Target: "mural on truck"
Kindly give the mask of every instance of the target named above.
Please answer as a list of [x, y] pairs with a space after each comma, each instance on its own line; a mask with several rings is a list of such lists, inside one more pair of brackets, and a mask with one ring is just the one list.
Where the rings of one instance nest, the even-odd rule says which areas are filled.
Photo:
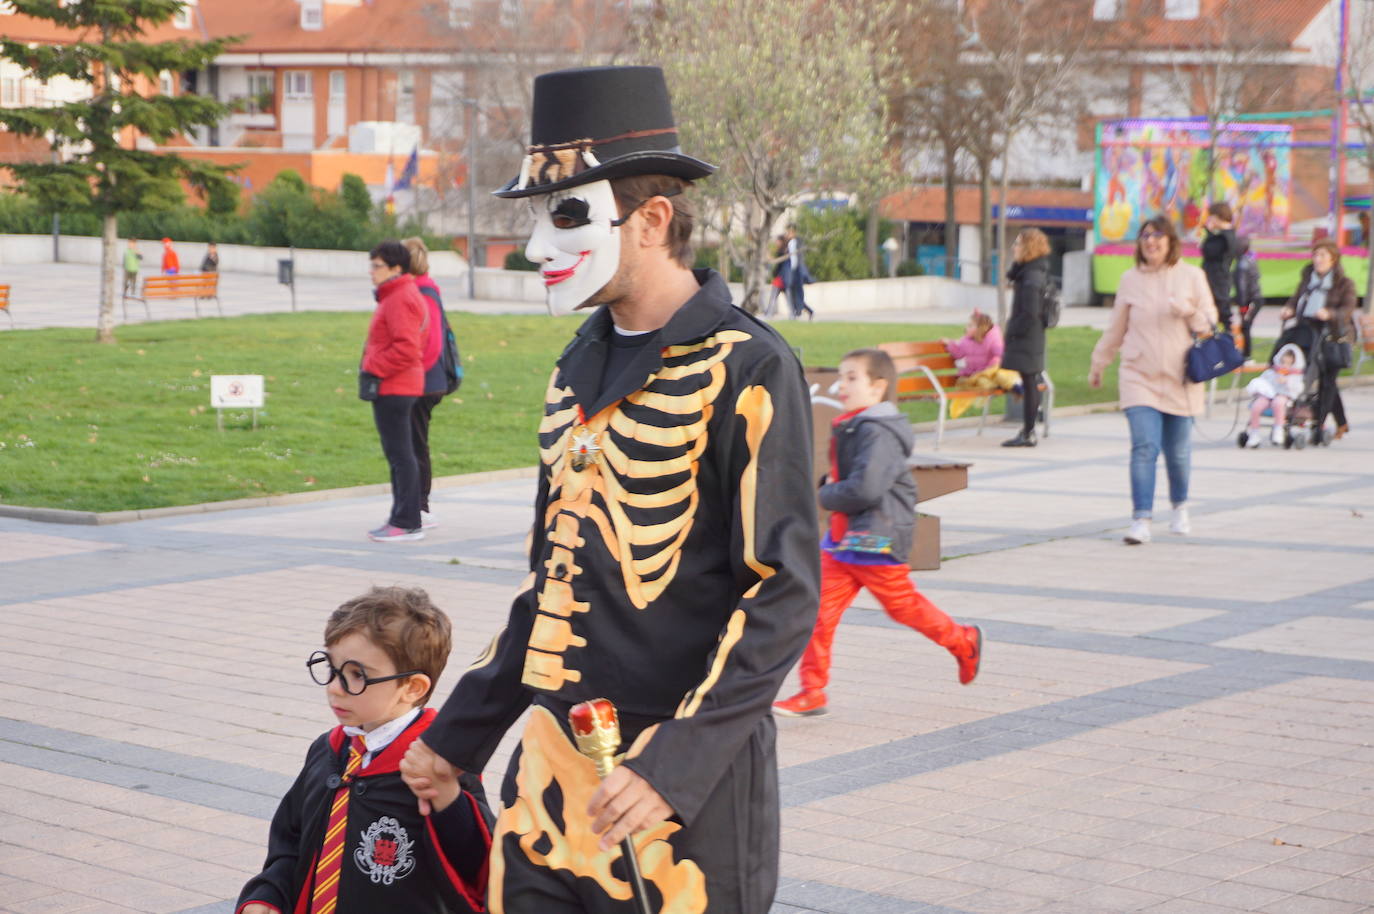
[[[1095, 232], [1100, 243], [1133, 242], [1143, 221], [1161, 213], [1170, 217], [1185, 240], [1198, 237], [1209, 200], [1206, 185], [1210, 138], [1206, 124], [1190, 120], [1134, 120], [1104, 122], [1101, 129], [1095, 186]], [[1292, 128], [1285, 125], [1245, 123], [1223, 128], [1217, 138], [1217, 161], [1210, 200], [1229, 202], [1236, 212], [1236, 233], [1246, 236], [1281, 237], [1287, 234], [1290, 214], [1291, 149]]]

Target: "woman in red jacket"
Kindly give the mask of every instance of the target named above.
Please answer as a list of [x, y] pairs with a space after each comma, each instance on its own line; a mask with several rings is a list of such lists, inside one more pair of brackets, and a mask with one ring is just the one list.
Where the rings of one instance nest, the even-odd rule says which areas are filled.
[[397, 240], [384, 241], [370, 252], [370, 273], [378, 304], [370, 325], [362, 362], [362, 371], [380, 378], [376, 399], [372, 399], [374, 418], [383, 450], [389, 464], [393, 499], [389, 522], [368, 533], [370, 539], [380, 542], [400, 542], [422, 539], [420, 474], [412, 439], [411, 414], [424, 391], [423, 345], [428, 322], [425, 302], [409, 272], [410, 252]]

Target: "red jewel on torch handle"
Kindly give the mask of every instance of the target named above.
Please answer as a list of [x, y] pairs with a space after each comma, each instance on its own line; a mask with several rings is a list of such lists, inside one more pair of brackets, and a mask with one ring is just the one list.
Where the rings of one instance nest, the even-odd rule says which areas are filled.
[[[619, 722], [615, 706], [607, 699], [599, 698], [579, 703], [570, 709], [568, 718], [579, 752], [594, 762], [599, 778], [605, 779], [615, 767], [614, 756], [620, 744]], [[647, 890], [642, 877], [631, 837], [627, 836], [620, 845], [636, 905], [637, 914], [653, 914]]]

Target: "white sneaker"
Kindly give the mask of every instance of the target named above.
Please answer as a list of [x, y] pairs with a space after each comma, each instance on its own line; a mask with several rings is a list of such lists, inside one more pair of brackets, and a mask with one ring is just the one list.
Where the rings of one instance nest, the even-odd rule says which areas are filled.
[[429, 529], [436, 528], [439, 524], [435, 515], [427, 511], [421, 511], [422, 529]]
[[1258, 428], [1247, 432], [1246, 447], [1251, 449], [1255, 449], [1260, 447], [1262, 443], [1262, 437]]
[[1136, 545], [1151, 542], [1151, 520], [1147, 518], [1137, 518], [1132, 521], [1130, 528], [1124, 538], [1125, 544]]
[[1272, 444], [1278, 447], [1282, 447], [1286, 440], [1286, 433], [1283, 426], [1275, 425], [1271, 433], [1271, 440]]
[[1188, 535], [1191, 531], [1190, 519], [1188, 510], [1186, 506], [1179, 506], [1174, 508], [1169, 529], [1171, 533], [1179, 535]]

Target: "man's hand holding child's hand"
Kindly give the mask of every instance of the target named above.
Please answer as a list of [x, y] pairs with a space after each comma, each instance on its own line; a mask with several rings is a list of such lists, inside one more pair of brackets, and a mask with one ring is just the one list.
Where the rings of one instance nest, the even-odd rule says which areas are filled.
[[400, 769], [403, 780], [417, 797], [421, 814], [428, 815], [443, 811], [460, 795], [461, 789], [457, 779], [461, 772], [427, 746], [422, 739], [417, 738], [411, 744], [401, 762]]

